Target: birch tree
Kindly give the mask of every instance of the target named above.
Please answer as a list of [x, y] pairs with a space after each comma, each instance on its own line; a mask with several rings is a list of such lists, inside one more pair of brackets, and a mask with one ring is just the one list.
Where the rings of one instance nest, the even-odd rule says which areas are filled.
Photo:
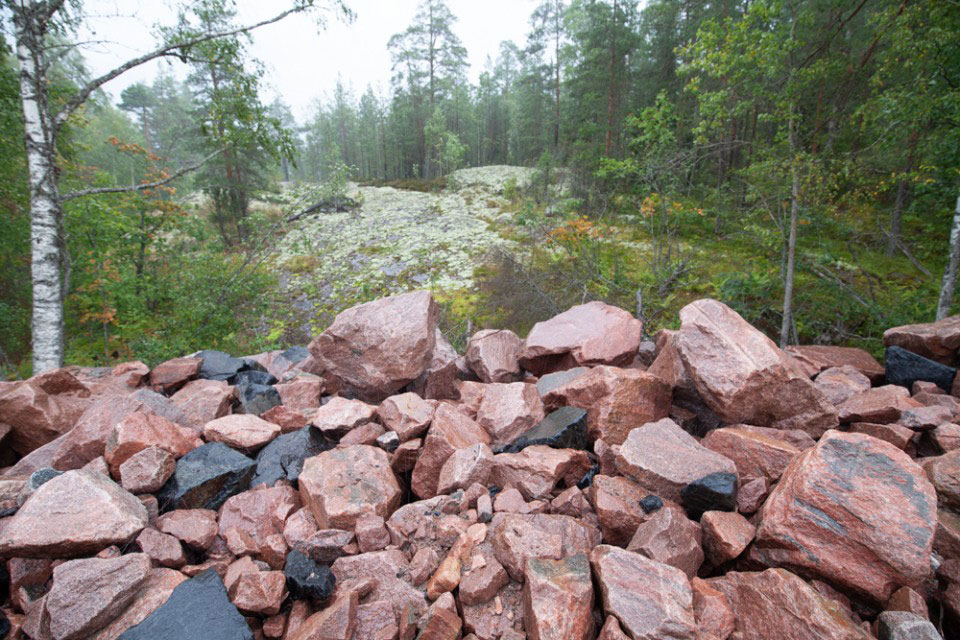
[[158, 182], [127, 187], [87, 189], [65, 194], [60, 192], [58, 181], [57, 137], [63, 126], [98, 89], [130, 70], [158, 58], [177, 58], [186, 62], [192, 48], [199, 44], [242, 33], [277, 22], [291, 15], [310, 12], [322, 19], [321, 9], [337, 10], [350, 15], [342, 0], [294, 0], [282, 11], [261, 21], [220, 32], [203, 32], [183, 26], [170, 34], [156, 49], [126, 61], [115, 68], [82, 84], [74, 94], [60, 104], [55, 104], [50, 95], [47, 74], [51, 67], [70, 48], [63, 45], [64, 36], [73, 34], [85, 19], [82, 0], [1, 0], [15, 42], [29, 181], [32, 301], [32, 345], [34, 374], [63, 365], [65, 344], [63, 304], [68, 288], [64, 272], [66, 250], [63, 205], [66, 200], [96, 193], [145, 190], [169, 182], [200, 165], [184, 167]]
[[958, 271], [960, 264], [960, 197], [958, 197], [954, 216], [951, 228], [949, 256], [942, 282], [936, 316], [936, 320], [942, 320], [949, 315], [955, 289]]

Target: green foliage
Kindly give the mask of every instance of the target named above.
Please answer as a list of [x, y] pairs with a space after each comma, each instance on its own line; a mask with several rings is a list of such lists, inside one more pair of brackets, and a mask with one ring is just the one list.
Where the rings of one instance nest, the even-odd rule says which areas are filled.
[[427, 145], [430, 150], [429, 160], [436, 169], [436, 175], [443, 176], [461, 167], [463, 163], [466, 146], [462, 144], [456, 134], [447, 130], [445, 119], [442, 110], [438, 107], [434, 112], [427, 124], [424, 133]]

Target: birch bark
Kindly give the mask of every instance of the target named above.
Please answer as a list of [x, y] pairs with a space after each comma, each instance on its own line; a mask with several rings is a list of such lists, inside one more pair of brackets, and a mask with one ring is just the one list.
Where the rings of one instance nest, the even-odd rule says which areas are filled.
[[960, 261], [960, 196], [958, 196], [956, 208], [951, 230], [949, 257], [942, 282], [937, 311], [936, 320], [942, 320], [948, 316], [952, 304]]
[[16, 17], [14, 22], [24, 126], [30, 190], [32, 307], [33, 371], [37, 373], [62, 366], [64, 354], [63, 325], [63, 217], [56, 176], [55, 130], [49, 114], [44, 83], [42, 52], [43, 26], [35, 6]]

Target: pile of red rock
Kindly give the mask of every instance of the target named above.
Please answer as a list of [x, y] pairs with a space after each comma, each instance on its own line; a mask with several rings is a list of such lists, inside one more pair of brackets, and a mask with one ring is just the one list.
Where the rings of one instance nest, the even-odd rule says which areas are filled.
[[642, 324], [625, 311], [593, 301], [536, 325], [524, 341], [508, 330], [478, 332], [460, 357], [437, 330], [438, 308], [428, 293], [418, 291], [345, 310], [309, 347], [240, 358], [207, 351], [149, 368], [134, 362], [108, 370], [65, 368], [0, 387], [0, 520], [0, 637], [65, 640], [285, 638], [291, 640], [600, 640], [924, 639], [957, 637], [960, 614], [960, 384], [957, 378], [960, 318], [888, 331], [886, 367], [860, 349], [817, 346], [781, 349], [724, 304], [704, 299], [682, 309], [680, 327], [645, 342]]

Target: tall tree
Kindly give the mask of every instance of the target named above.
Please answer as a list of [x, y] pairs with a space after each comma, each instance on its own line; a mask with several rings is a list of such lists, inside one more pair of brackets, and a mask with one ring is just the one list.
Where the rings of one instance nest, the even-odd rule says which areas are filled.
[[[63, 307], [65, 292], [63, 277], [65, 242], [63, 227], [63, 198], [90, 194], [97, 190], [90, 189], [64, 195], [59, 192], [58, 177], [57, 138], [63, 126], [94, 92], [111, 80], [131, 69], [160, 57], [187, 56], [194, 46], [276, 22], [290, 15], [314, 9], [317, 4], [312, 0], [295, 0], [291, 6], [266, 20], [222, 32], [200, 32], [189, 30], [177, 32], [155, 50], [127, 61], [112, 70], [81, 85], [75, 94], [59, 105], [51, 100], [48, 76], [51, 66], [64, 50], [62, 46], [52, 47], [51, 38], [70, 35], [84, 19], [81, 3], [77, 0], [2, 0], [5, 16], [10, 20], [16, 47], [20, 78], [20, 96], [24, 119], [24, 135], [29, 171], [31, 226], [31, 278], [33, 286], [32, 342], [34, 371], [38, 372], [61, 366], [64, 358], [64, 334]], [[340, 0], [331, 0], [327, 5], [343, 7]], [[143, 184], [129, 189], [147, 189]]]
[[549, 44], [552, 50], [549, 65], [554, 100], [553, 129], [553, 146], [554, 156], [558, 154], [560, 139], [561, 61], [561, 47], [565, 33], [563, 25], [563, 18], [566, 7], [564, 0], [544, 0], [536, 8], [531, 16], [532, 31], [528, 37], [528, 43], [538, 48], [543, 48]]
[[460, 39], [453, 31], [456, 19], [444, 0], [422, 0], [412, 23], [406, 30], [391, 37], [388, 47], [392, 54], [396, 85], [406, 85], [407, 94], [412, 99], [419, 137], [420, 173], [427, 178], [431, 175], [430, 159], [425, 138], [425, 128], [428, 119], [432, 117], [438, 103], [447, 99], [452, 95], [454, 84], [464, 81], [467, 53]]

